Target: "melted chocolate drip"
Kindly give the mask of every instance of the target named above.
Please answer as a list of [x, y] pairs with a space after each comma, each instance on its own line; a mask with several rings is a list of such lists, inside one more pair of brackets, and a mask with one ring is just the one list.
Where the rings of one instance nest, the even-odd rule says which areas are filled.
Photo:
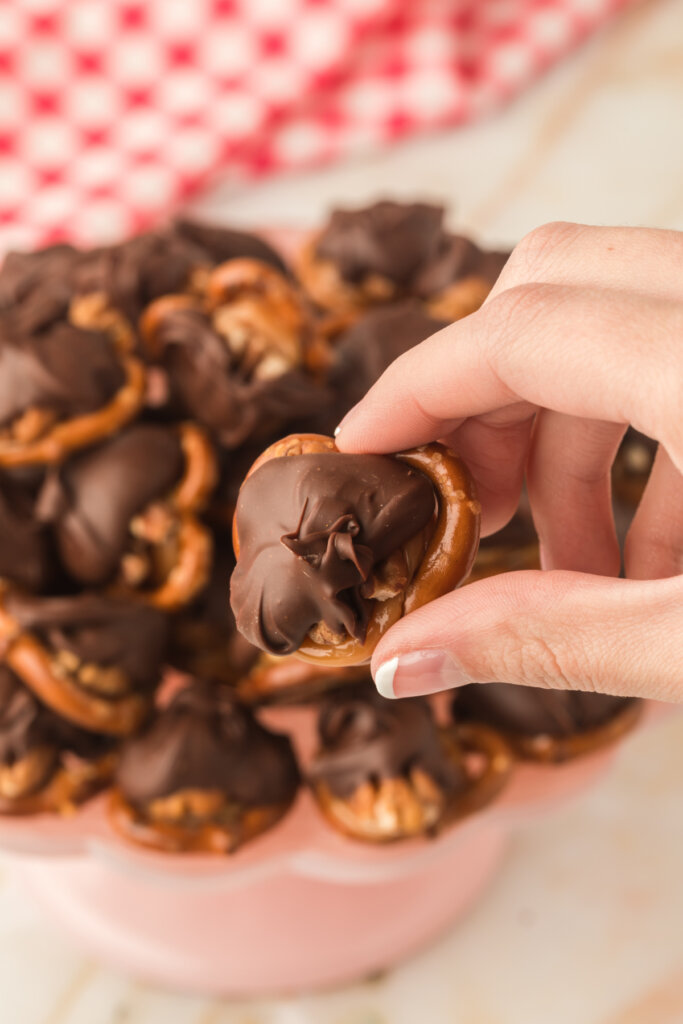
[[289, 738], [264, 729], [248, 710], [235, 702], [224, 688], [201, 681], [195, 681], [176, 695], [168, 707], [161, 711], [145, 732], [124, 744], [117, 773], [117, 781], [126, 799], [138, 806], [185, 789], [222, 790], [228, 800], [243, 806], [261, 806], [290, 802], [299, 784], [299, 774]]
[[65, 467], [48, 478], [39, 502], [39, 514], [52, 524], [58, 550], [62, 563], [73, 579], [82, 584], [96, 586], [106, 583], [114, 574], [128, 543], [130, 520], [153, 500], [165, 498], [182, 474], [183, 461], [180, 443], [174, 431], [154, 425], [140, 424], [130, 428], [99, 447], [75, 458]]
[[435, 509], [435, 493], [428, 478], [393, 457], [329, 453], [292, 456], [271, 459], [248, 477], [241, 490], [236, 512], [241, 554], [231, 582], [231, 600], [238, 628], [250, 642], [276, 655], [295, 652], [313, 626], [323, 621], [330, 629], [363, 641], [372, 604], [363, 597], [362, 587], [375, 567], [429, 524]]
[[438, 730], [428, 702], [422, 698], [409, 698], [393, 701], [382, 698], [370, 681], [363, 685], [338, 691], [326, 699], [321, 709], [318, 726], [320, 747], [308, 771], [309, 778], [315, 783], [325, 783], [336, 796], [344, 798], [349, 796], [360, 786], [367, 782], [376, 783], [386, 779], [408, 778], [412, 769], [421, 769], [449, 793], [459, 792], [467, 785], [464, 769], [443, 753]]
[[51, 651], [66, 650], [74, 654], [84, 663], [94, 663], [103, 667], [118, 666], [127, 674], [134, 688], [150, 692], [158, 684], [168, 639], [168, 627], [166, 617], [157, 609], [144, 605], [134, 605], [115, 599], [92, 594], [83, 594], [70, 597], [39, 598], [12, 591], [5, 598], [6, 609], [23, 630], [33, 632]]
[[453, 703], [454, 714], [459, 721], [478, 721], [511, 734], [526, 737], [542, 735], [563, 738], [602, 726], [632, 702], [630, 699], [578, 691], [558, 691], [504, 683], [469, 684], [456, 692]]
[[158, 340], [163, 347], [163, 361], [177, 409], [183, 415], [192, 415], [213, 433], [222, 446], [231, 449], [290, 421], [295, 417], [316, 413], [325, 401], [325, 394], [302, 370], [294, 369], [274, 378], [260, 380], [253, 372], [255, 367], [233, 356], [225, 340], [214, 330], [208, 317], [198, 310], [180, 309], [166, 315], [158, 331]]

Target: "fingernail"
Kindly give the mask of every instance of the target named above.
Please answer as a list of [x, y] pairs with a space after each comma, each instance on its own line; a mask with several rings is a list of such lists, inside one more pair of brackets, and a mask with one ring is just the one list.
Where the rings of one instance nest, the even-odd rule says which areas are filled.
[[354, 415], [355, 406], [346, 413], [334, 431], [334, 437], [336, 438], [341, 432], [345, 427], [347, 427]]
[[418, 651], [395, 657], [380, 665], [375, 674], [375, 686], [382, 697], [395, 698], [426, 695], [467, 684], [473, 681], [454, 660], [451, 655], [441, 651]]

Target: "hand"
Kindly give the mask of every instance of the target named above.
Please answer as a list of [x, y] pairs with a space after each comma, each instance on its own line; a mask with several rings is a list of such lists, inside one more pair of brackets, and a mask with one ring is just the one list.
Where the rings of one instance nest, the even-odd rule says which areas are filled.
[[[430, 692], [469, 682], [500, 681], [683, 701], [683, 234], [668, 231], [553, 224], [535, 230], [519, 244], [480, 311], [442, 330], [397, 360], [343, 421], [336, 442], [346, 452], [391, 452], [443, 438], [463, 456], [478, 483], [484, 536], [502, 527], [516, 509], [525, 472], [534, 521], [540, 538], [542, 572], [509, 573], [475, 582], [405, 617], [384, 636], [373, 656], [372, 671], [381, 693], [398, 696]], [[628, 423], [660, 442], [652, 474], [628, 535], [624, 555], [627, 580], [617, 579], [621, 561], [611, 510], [610, 467]]]

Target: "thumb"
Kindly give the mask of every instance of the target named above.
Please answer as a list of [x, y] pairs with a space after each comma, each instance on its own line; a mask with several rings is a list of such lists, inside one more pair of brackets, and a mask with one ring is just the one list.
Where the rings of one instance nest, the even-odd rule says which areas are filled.
[[683, 701], [683, 576], [651, 581], [623, 580], [563, 571], [507, 573], [472, 583], [425, 606], [399, 621], [382, 639], [372, 658], [372, 672], [379, 692], [388, 697], [416, 696], [467, 684], [499, 681], [542, 687], [603, 692], [614, 695], [647, 697], [667, 701]]

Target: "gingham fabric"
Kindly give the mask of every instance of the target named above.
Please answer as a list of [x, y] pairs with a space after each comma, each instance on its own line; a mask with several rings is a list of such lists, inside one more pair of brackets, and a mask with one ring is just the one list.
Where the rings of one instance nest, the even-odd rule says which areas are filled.
[[146, 0], [5, 0], [0, 5], [0, 253], [11, 247], [29, 247], [63, 238], [86, 244], [112, 240], [155, 222], [220, 175], [250, 177], [332, 160], [427, 129], [456, 124], [480, 116], [511, 96], [623, 6], [629, 0]]

